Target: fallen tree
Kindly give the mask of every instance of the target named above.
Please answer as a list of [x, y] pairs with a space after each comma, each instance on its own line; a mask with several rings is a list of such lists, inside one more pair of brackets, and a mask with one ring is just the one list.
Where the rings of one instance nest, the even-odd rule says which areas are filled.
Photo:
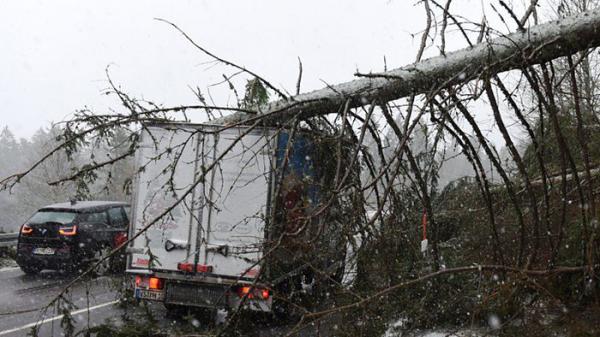
[[[382, 73], [355, 74], [363, 78], [340, 84], [332, 85], [322, 89], [273, 102], [257, 114], [279, 119], [285, 119], [300, 114], [301, 118], [307, 118], [315, 115], [335, 113], [349, 101], [349, 109], [366, 105], [373, 101], [386, 102], [417, 94], [427, 93], [433, 89], [466, 82], [476, 78], [485, 72], [489, 76], [502, 72], [542, 63], [600, 45], [600, 10], [596, 9], [573, 16], [539, 25], [480, 43], [476, 45], [441, 56], [430, 58], [420, 62]], [[243, 112], [238, 112], [214, 121], [217, 125], [237, 123], [247, 118], [250, 114]]]

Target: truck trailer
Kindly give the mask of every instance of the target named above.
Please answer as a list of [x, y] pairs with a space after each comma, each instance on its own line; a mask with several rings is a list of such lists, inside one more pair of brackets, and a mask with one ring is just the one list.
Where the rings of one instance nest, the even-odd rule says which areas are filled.
[[134, 295], [138, 300], [161, 301], [167, 306], [189, 306], [216, 309], [242, 309], [269, 312], [273, 309], [274, 297], [286, 295], [300, 288], [300, 283], [314, 283], [314, 266], [327, 273], [327, 280], [341, 279], [345, 250], [339, 219], [333, 220], [332, 213], [319, 208], [322, 204], [337, 205], [323, 189], [331, 179], [331, 166], [321, 165], [334, 156], [330, 154], [328, 145], [308, 132], [267, 127], [229, 127], [201, 124], [164, 123], [143, 126], [136, 156], [137, 175], [133, 183], [132, 219], [128, 237], [138, 235], [127, 247], [127, 271], [134, 280]]

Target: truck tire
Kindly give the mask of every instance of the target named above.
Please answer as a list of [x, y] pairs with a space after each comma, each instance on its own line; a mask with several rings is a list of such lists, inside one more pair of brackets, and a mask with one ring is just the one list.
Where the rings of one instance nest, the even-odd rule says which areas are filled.
[[202, 325], [212, 327], [216, 326], [217, 313], [217, 309], [211, 308], [193, 307], [175, 304], [163, 303], [166, 310], [165, 316], [170, 319], [175, 320], [182, 320], [187, 317], [193, 316], [197, 323]]
[[165, 314], [165, 318], [166, 317], [170, 319], [180, 319], [185, 316], [187, 316], [189, 312], [189, 308], [186, 306], [179, 305], [175, 304], [164, 303], [164, 306], [166, 310]]

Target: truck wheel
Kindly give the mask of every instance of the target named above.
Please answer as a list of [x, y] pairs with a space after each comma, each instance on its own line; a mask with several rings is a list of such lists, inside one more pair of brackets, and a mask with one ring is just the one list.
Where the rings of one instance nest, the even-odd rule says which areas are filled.
[[112, 266], [112, 257], [109, 257], [103, 260], [102, 259], [109, 254], [111, 250], [110, 247], [102, 247], [94, 252], [94, 254], [91, 260], [91, 264], [94, 265], [100, 261], [102, 261], [95, 267], [93, 272], [95, 276], [104, 276], [110, 273]]
[[194, 324], [199, 324], [203, 326], [209, 327], [211, 328], [217, 326], [217, 315], [218, 309], [212, 308], [196, 308], [195, 313], [196, 322], [191, 323], [196, 327], [200, 327]]
[[170, 319], [181, 319], [189, 314], [189, 308], [185, 306], [173, 304], [164, 303], [164, 306], [166, 310], [165, 316]]
[[20, 268], [25, 274], [30, 275], [38, 275], [41, 270], [41, 268], [34, 266], [20, 266]]
[[272, 311], [271, 313], [273, 317], [273, 320], [277, 323], [288, 323], [289, 320], [290, 322], [291, 314], [290, 309], [288, 304], [283, 302], [284, 301], [275, 301], [274, 299], [272, 306]]

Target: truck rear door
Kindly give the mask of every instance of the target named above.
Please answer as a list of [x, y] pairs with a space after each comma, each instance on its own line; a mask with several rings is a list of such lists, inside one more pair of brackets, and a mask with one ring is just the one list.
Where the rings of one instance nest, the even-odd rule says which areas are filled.
[[167, 127], [153, 126], [145, 128], [141, 136], [141, 144], [136, 156], [138, 174], [134, 194], [131, 235], [136, 234], [164, 214], [162, 218], [149, 227], [147, 231], [136, 239], [128, 250], [131, 254], [129, 260], [129, 268], [176, 271], [179, 263], [194, 263], [197, 250], [198, 223], [202, 222], [205, 199], [204, 184], [196, 182], [201, 163], [198, 159], [212, 156], [212, 137], [207, 137], [196, 129], [174, 126]]
[[216, 139], [215, 154], [217, 158], [225, 151], [229, 151], [213, 171], [211, 182], [211, 201], [208, 213], [206, 235], [199, 237], [202, 243], [201, 252], [204, 257], [204, 263], [212, 268], [213, 273], [222, 276], [236, 278], [255, 278], [259, 271], [258, 263], [262, 256], [262, 248], [265, 238], [265, 223], [268, 212], [268, 196], [270, 187], [271, 161], [274, 151], [270, 131], [262, 128], [241, 136], [248, 129], [242, 128], [235, 128], [219, 133]]

